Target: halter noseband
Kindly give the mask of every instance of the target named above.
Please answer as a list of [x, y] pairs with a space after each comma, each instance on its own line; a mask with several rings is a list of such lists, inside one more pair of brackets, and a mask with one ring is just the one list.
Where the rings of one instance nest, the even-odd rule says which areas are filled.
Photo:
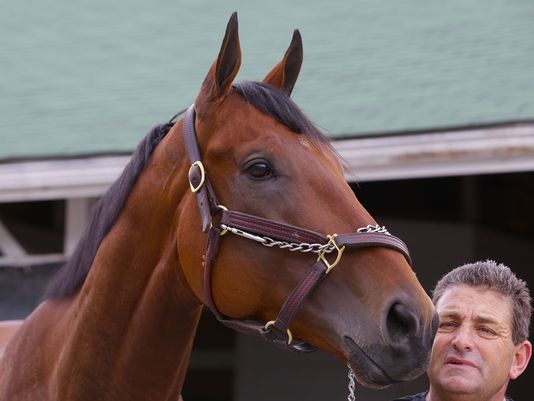
[[[370, 225], [359, 229], [353, 233], [325, 235], [301, 228], [252, 215], [227, 209], [219, 204], [202, 163], [196, 138], [195, 123], [195, 108], [192, 104], [185, 114], [183, 131], [186, 149], [191, 163], [188, 175], [191, 190], [196, 194], [204, 232], [208, 232], [208, 236], [204, 267], [204, 289], [206, 297], [206, 304], [219, 321], [229, 327], [242, 332], [259, 335], [281, 347], [303, 352], [311, 352], [316, 348], [305, 342], [293, 339], [289, 326], [303, 302], [324, 277], [338, 264], [345, 249], [378, 246], [390, 248], [401, 252], [411, 266], [411, 261], [407, 247], [402, 240], [388, 233], [384, 227]], [[258, 242], [265, 246], [271, 247], [275, 246], [292, 251], [318, 253], [318, 259], [311, 269], [291, 292], [281, 308], [276, 319], [265, 324], [257, 321], [233, 319], [222, 315], [216, 306], [213, 298], [211, 279], [214, 260], [217, 254], [221, 236], [228, 232]], [[219, 226], [212, 225], [212, 218], [216, 215], [220, 216]], [[332, 252], [331, 258], [326, 256]]]

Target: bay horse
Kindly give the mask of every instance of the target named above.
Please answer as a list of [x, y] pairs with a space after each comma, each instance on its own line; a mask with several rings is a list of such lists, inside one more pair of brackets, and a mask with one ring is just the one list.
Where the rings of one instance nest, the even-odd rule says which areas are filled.
[[0, 365], [0, 401], [178, 400], [180, 396], [202, 307], [207, 305], [221, 322], [240, 331], [261, 335], [273, 344], [299, 352], [321, 348], [348, 363], [361, 384], [378, 388], [411, 379], [425, 371], [437, 323], [434, 307], [413, 273], [405, 244], [378, 224], [360, 204], [345, 180], [342, 163], [323, 135], [290, 98], [303, 58], [301, 37], [297, 30], [282, 60], [260, 82], [234, 81], [241, 63], [236, 13], [232, 14], [218, 56], [210, 69], [193, 104], [179, 121], [156, 126], [138, 146], [124, 172], [93, 208], [90, 223], [74, 254], [49, 287], [44, 299], [9, 341]]

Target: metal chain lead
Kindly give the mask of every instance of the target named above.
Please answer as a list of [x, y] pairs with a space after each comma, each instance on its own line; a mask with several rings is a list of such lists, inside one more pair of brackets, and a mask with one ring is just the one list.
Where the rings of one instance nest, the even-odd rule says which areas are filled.
[[381, 226], [377, 224], [378, 225], [368, 225], [364, 227], [357, 229], [358, 234], [359, 233], [381, 233], [389, 235], [391, 235], [388, 231], [385, 226]]
[[348, 375], [349, 381], [348, 388], [349, 390], [348, 401], [355, 401], [355, 378], [352, 369], [348, 363], [347, 364], [349, 370]]
[[[227, 231], [239, 236], [258, 242], [267, 247], [278, 247], [282, 249], [286, 249], [293, 252], [296, 251], [306, 253], [310, 252], [319, 254], [330, 253], [336, 249], [335, 246], [329, 243], [325, 244], [313, 243], [297, 243], [282, 241], [278, 241], [266, 236], [259, 236], [221, 223], [221, 228], [223, 229], [223, 233], [227, 232]], [[366, 225], [368, 226], [357, 229], [356, 233], [381, 233], [390, 235], [385, 226], [373, 225]]]
[[322, 252], [329, 253], [335, 250], [335, 248], [332, 244], [304, 243], [294, 243], [282, 241], [278, 241], [266, 236], [258, 236], [242, 230], [222, 224], [221, 223], [221, 228], [234, 234], [260, 243], [267, 247], [274, 247], [276, 246], [282, 249], [287, 249], [292, 252], [297, 251], [305, 253], [311, 252], [318, 254]]

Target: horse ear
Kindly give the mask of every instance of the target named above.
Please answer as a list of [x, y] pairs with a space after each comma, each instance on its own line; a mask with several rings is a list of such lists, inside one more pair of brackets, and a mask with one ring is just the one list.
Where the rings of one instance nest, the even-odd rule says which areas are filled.
[[295, 29], [290, 45], [286, 51], [283, 58], [267, 75], [262, 81], [283, 91], [289, 96], [293, 89], [299, 74], [301, 68], [303, 57], [303, 50], [302, 39], [299, 31]]
[[211, 67], [203, 83], [199, 94], [195, 102], [197, 112], [200, 112], [204, 104], [216, 100], [225, 96], [229, 90], [233, 81], [237, 74], [241, 64], [241, 52], [238, 31], [238, 25], [237, 12], [234, 12], [231, 16], [227, 26], [225, 35], [217, 58]]

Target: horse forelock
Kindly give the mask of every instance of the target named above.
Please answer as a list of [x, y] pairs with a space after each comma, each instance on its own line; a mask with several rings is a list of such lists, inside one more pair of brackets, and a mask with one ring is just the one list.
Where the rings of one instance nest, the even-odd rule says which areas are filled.
[[241, 95], [247, 102], [263, 113], [268, 115], [297, 134], [304, 134], [312, 143], [319, 144], [325, 144], [331, 148], [328, 138], [320, 130], [305, 114], [299, 107], [290, 97], [280, 90], [262, 82], [252, 81], [245, 81], [234, 82], [233, 86], [237, 93]]
[[127, 165], [120, 176], [97, 202], [92, 209], [89, 223], [72, 256], [52, 280], [45, 293], [45, 299], [61, 299], [69, 297], [77, 293], [82, 286], [90, 270], [99, 247], [102, 241], [119, 216], [138, 177], [145, 167], [153, 151], [174, 125], [173, 121], [154, 126], [138, 145]]

